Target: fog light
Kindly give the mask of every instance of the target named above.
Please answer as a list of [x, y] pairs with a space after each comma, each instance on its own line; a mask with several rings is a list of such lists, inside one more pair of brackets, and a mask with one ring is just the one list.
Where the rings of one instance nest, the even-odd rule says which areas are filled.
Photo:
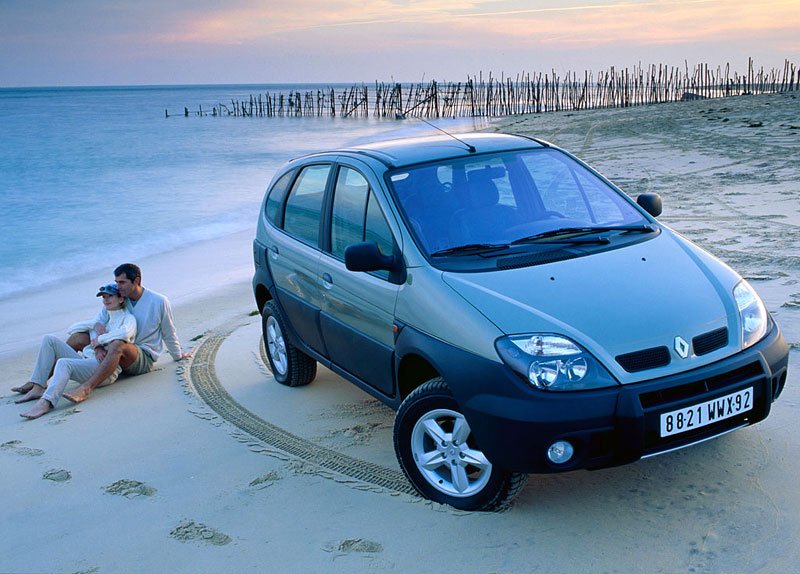
[[569, 441], [557, 441], [550, 446], [547, 452], [547, 456], [552, 463], [559, 464], [563, 464], [569, 461], [572, 457], [574, 453], [574, 448]]

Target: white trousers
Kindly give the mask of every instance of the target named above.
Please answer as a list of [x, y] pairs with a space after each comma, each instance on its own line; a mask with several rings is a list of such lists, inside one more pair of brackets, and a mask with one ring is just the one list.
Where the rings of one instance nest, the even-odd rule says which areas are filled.
[[[96, 358], [85, 358], [60, 339], [51, 335], [46, 335], [42, 342], [30, 380], [39, 385], [46, 388], [42, 398], [47, 400], [55, 407], [64, 392], [69, 379], [82, 383], [88, 380], [97, 368], [99, 364]], [[118, 366], [114, 373], [102, 383], [101, 387], [115, 382], [122, 370]], [[47, 380], [52, 369], [53, 375], [48, 385]]]

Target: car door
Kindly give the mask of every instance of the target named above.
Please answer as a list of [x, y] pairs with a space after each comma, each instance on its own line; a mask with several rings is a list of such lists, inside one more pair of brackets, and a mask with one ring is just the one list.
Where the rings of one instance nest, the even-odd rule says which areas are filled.
[[275, 230], [267, 247], [269, 267], [277, 289], [277, 298], [291, 326], [304, 343], [322, 355], [326, 355], [326, 349], [319, 330], [319, 318], [322, 301], [319, 285], [318, 270], [320, 255], [320, 226], [325, 194], [332, 167], [331, 163], [319, 163], [302, 167], [287, 192], [279, 224], [282, 231]]
[[340, 165], [335, 175], [328, 228], [319, 267], [323, 294], [322, 311], [320, 321], [322, 336], [332, 362], [370, 386], [389, 396], [393, 395], [394, 312], [399, 286], [390, 282], [388, 272], [352, 272], [347, 270], [344, 263], [344, 251], [349, 244], [374, 240], [384, 254], [392, 254], [395, 248], [392, 232], [372, 186], [365, 174], [369, 170], [348, 165]]

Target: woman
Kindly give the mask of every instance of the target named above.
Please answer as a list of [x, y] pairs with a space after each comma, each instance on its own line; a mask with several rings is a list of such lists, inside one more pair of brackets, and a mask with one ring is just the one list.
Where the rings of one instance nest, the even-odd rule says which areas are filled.
[[[52, 410], [57, 404], [62, 395], [69, 380], [85, 382], [98, 367], [99, 361], [95, 354], [95, 349], [107, 345], [114, 340], [134, 341], [136, 331], [136, 319], [125, 307], [125, 298], [120, 295], [116, 285], [112, 283], [99, 288], [97, 295], [103, 297], [103, 305], [108, 314], [101, 313], [97, 319], [73, 324], [68, 333], [90, 332], [90, 343], [79, 353], [60, 339], [51, 335], [44, 336], [29, 383], [11, 390], [26, 391], [26, 394], [15, 402], [20, 403], [38, 399], [32, 408], [20, 414], [23, 418], [35, 419]], [[103, 384], [107, 385], [115, 382], [121, 371], [119, 366]], [[98, 323], [103, 325], [102, 334], [98, 334], [93, 331]], [[47, 379], [52, 371], [52, 376], [48, 385]]]

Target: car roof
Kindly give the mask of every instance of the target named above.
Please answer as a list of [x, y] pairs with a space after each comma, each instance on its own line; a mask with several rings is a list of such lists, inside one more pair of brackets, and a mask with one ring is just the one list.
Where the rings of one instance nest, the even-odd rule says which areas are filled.
[[444, 134], [432, 136], [415, 137], [373, 142], [339, 150], [335, 153], [359, 156], [368, 156], [377, 160], [390, 168], [406, 166], [425, 162], [456, 158], [481, 153], [549, 147], [546, 142], [523, 136], [493, 133], [470, 133], [468, 134]]

